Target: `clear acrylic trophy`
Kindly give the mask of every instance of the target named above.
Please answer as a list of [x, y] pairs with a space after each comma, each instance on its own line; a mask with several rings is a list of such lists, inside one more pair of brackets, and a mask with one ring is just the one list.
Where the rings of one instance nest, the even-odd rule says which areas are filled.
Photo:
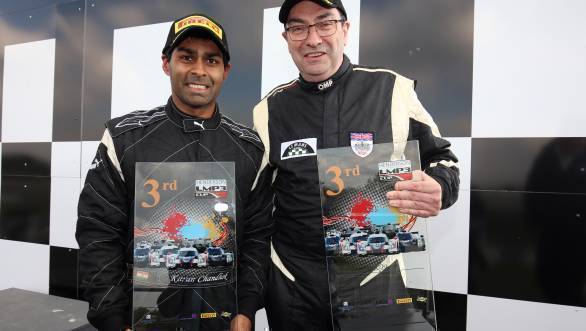
[[328, 267], [333, 329], [351, 330], [435, 330], [436, 324], [429, 256], [426, 250], [427, 231], [426, 220], [403, 214], [388, 204], [385, 192], [392, 191], [397, 181], [418, 179], [413, 171], [421, 169], [418, 142], [372, 144], [372, 139], [353, 139], [352, 146], [318, 150], [318, 163], [324, 232], [324, 242]]
[[229, 330], [230, 322], [236, 311], [236, 266], [235, 199], [234, 162], [173, 162], [167, 163], [141, 162], [136, 164], [134, 238], [133, 299], [133, 330]]

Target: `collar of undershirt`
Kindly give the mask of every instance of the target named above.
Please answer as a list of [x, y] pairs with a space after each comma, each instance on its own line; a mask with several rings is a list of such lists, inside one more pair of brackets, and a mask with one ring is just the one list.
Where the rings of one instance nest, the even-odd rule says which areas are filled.
[[351, 63], [347, 56], [344, 54], [342, 63], [340, 67], [334, 75], [327, 79], [321, 82], [309, 82], [304, 79], [300, 75], [298, 79], [299, 84], [302, 88], [315, 93], [326, 91], [330, 89], [340, 82], [345, 76], [351, 72]]
[[182, 127], [185, 132], [194, 132], [208, 130], [213, 130], [217, 129], [221, 122], [221, 115], [217, 103], [214, 112], [211, 118], [204, 119], [188, 115], [180, 111], [173, 102], [170, 97], [166, 107], [166, 112], [170, 120], [179, 126]]

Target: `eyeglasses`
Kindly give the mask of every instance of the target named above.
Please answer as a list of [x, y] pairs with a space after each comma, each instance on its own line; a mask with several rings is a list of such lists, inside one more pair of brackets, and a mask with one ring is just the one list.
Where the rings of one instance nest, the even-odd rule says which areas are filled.
[[296, 25], [288, 27], [285, 29], [291, 40], [295, 41], [299, 41], [304, 40], [308, 37], [310, 28], [315, 26], [316, 33], [321, 37], [327, 37], [332, 35], [336, 32], [337, 28], [337, 23], [346, 21], [343, 19], [336, 20], [328, 20], [309, 25]]

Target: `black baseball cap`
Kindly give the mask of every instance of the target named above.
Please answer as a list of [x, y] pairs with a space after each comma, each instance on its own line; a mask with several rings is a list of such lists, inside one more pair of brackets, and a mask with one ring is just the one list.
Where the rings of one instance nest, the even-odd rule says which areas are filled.
[[201, 34], [206, 36], [218, 46], [224, 55], [224, 61], [228, 63], [230, 58], [226, 33], [222, 26], [212, 18], [204, 14], [194, 13], [187, 16], [185, 16], [174, 21], [170, 28], [168, 36], [164, 47], [162, 51], [163, 54], [168, 56], [177, 45], [187, 36], [195, 34]]
[[[306, 0], [285, 0], [280, 9], [279, 14], [279, 21], [284, 24], [286, 23], [289, 15], [290, 10], [297, 4]], [[341, 0], [309, 0], [325, 8], [337, 8], [345, 18], [347, 16], [346, 12]]]

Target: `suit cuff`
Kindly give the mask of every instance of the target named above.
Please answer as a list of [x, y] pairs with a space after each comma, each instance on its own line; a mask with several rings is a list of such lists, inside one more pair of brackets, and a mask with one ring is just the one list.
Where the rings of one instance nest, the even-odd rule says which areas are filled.
[[259, 304], [257, 299], [250, 297], [246, 297], [248, 298], [239, 298], [238, 307], [238, 314], [240, 314], [244, 315], [249, 318], [252, 323], [254, 323], [256, 313], [259, 307]]

